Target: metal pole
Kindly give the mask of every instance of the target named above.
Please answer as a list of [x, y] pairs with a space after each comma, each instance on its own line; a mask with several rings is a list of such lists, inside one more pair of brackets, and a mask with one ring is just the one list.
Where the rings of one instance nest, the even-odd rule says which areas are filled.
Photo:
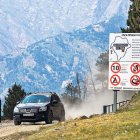
[[117, 91], [119, 90], [114, 90], [114, 99], [113, 108], [113, 112], [116, 112], [117, 110]]
[[107, 106], [103, 106], [103, 114], [106, 114], [107, 112]]

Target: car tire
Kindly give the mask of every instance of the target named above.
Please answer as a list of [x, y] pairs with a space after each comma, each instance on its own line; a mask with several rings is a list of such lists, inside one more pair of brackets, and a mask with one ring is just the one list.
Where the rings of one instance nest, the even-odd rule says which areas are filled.
[[61, 116], [59, 120], [61, 122], [65, 121], [65, 116]]
[[20, 125], [22, 123], [19, 121], [14, 120], [14, 125]]
[[51, 110], [49, 109], [48, 109], [46, 114], [46, 118], [45, 123], [48, 124], [52, 124], [52, 119], [53, 115]]

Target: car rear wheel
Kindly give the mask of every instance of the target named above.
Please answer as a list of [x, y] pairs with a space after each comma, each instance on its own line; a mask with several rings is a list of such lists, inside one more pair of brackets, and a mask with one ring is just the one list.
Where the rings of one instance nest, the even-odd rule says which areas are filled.
[[22, 123], [19, 121], [14, 120], [14, 125], [20, 125]]
[[59, 120], [60, 122], [65, 121], [65, 113], [63, 109], [61, 112], [61, 117], [60, 115]]
[[60, 122], [65, 121], [65, 116], [61, 116], [59, 120]]
[[59, 121], [65, 121], [65, 111], [63, 106], [62, 105], [61, 111], [61, 115]]
[[48, 124], [52, 124], [52, 119], [53, 115], [51, 110], [49, 109], [48, 108], [47, 113], [45, 123]]

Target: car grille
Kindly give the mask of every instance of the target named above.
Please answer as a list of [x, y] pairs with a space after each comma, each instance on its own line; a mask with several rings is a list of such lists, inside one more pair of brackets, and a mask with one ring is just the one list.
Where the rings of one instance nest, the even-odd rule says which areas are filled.
[[36, 108], [27, 108], [23, 109], [20, 109], [20, 112], [23, 113], [34, 113], [38, 112], [38, 109]]

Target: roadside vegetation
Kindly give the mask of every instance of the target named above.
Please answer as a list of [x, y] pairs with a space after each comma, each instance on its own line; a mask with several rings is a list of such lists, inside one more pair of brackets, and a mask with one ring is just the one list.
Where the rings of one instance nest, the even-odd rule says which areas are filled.
[[140, 94], [134, 97], [131, 101], [131, 102], [121, 109], [115, 113], [103, 115], [94, 115], [89, 118], [83, 117], [72, 120], [66, 122], [62, 122], [52, 126], [44, 127], [44, 126], [37, 132], [30, 132], [22, 134], [22, 135], [18, 133], [5, 138], [12, 140], [17, 139], [30, 140], [94, 140], [139, 140], [140, 138]]
[[17, 103], [18, 102], [22, 100], [26, 95], [27, 93], [23, 90], [21, 85], [17, 85], [16, 82], [12, 87], [8, 89], [8, 94], [5, 98], [5, 102], [3, 108], [3, 119], [8, 119], [12, 120], [13, 116], [13, 112], [14, 108]]

